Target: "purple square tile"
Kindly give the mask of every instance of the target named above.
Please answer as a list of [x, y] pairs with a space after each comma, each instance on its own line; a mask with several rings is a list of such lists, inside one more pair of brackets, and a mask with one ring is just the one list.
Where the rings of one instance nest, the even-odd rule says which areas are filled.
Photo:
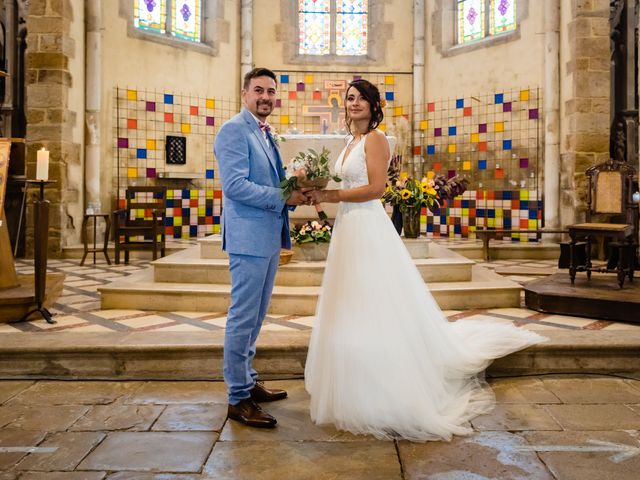
[[448, 170], [448, 178], [451, 178], [455, 176], [456, 175], [456, 171], [454, 170]]
[[520, 168], [528, 168], [528, 162], [529, 162], [528, 158], [520, 158]]
[[206, 119], [206, 125], [209, 126], [214, 126], [215, 124], [215, 118], [210, 116], [207, 116]]
[[486, 123], [484, 124], [479, 124], [479, 133], [486, 133], [487, 131], [487, 125]]
[[503, 105], [503, 112], [511, 112], [512, 110], [512, 103], [510, 102], [505, 102]]
[[529, 109], [529, 119], [538, 119], [539, 115], [538, 110], [537, 108], [533, 109]]
[[435, 128], [434, 131], [434, 136], [438, 137], [441, 136], [442, 136], [442, 128]]
[[281, 99], [276, 99], [275, 106], [276, 108], [280, 108], [281, 106]]
[[118, 138], [117, 144], [118, 148], [128, 148], [129, 143], [128, 142], [128, 138]]
[[156, 106], [155, 102], [146, 102], [146, 111], [155, 112], [156, 110]]
[[147, 168], [146, 171], [146, 177], [149, 178], [155, 178], [156, 176], [156, 169], [154, 168]]
[[302, 92], [305, 91], [305, 84], [302, 82], [298, 82], [296, 88], [296, 89], [298, 92]]

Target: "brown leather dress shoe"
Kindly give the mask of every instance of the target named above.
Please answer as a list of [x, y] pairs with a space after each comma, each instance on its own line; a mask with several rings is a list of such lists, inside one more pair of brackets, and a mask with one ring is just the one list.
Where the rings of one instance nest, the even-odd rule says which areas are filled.
[[256, 382], [256, 383], [252, 390], [250, 391], [251, 399], [256, 402], [270, 402], [283, 399], [287, 397], [287, 392], [283, 390], [277, 389], [267, 389], [262, 382]]
[[260, 428], [274, 428], [278, 421], [272, 416], [262, 410], [260, 406], [256, 404], [251, 398], [242, 400], [237, 405], [228, 405], [228, 418], [235, 420], [248, 426]]

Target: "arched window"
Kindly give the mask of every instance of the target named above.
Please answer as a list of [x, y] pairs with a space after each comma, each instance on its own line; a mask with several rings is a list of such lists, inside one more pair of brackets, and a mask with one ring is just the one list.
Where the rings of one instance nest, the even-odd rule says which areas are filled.
[[458, 44], [462, 44], [474, 41], [490, 36], [498, 35], [516, 29], [516, 0], [457, 0], [457, 40]]
[[367, 55], [368, 25], [368, 0], [298, 0], [299, 36], [299, 46], [298, 51], [300, 55], [324, 55], [357, 56]]
[[134, 26], [138, 28], [159, 34], [170, 35], [174, 37], [193, 42], [201, 42], [202, 0], [162, 0], [134, 0]]

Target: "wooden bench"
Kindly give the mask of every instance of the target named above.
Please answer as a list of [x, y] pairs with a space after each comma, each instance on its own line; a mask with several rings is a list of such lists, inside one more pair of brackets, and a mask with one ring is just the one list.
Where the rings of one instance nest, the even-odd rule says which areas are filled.
[[569, 230], [563, 229], [522, 229], [518, 230], [514, 229], [482, 229], [474, 231], [477, 237], [482, 240], [483, 246], [483, 259], [486, 261], [490, 261], [489, 254], [489, 243], [491, 239], [495, 239], [499, 236], [502, 237], [506, 235], [517, 234], [536, 234], [539, 239], [542, 234], [567, 234]]

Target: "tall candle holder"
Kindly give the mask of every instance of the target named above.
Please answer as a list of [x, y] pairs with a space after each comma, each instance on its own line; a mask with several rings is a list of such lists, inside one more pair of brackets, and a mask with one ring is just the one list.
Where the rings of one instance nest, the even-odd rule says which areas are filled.
[[28, 184], [39, 185], [39, 197], [34, 202], [34, 248], [35, 300], [37, 307], [31, 310], [22, 317], [19, 321], [24, 321], [28, 319], [30, 315], [36, 312], [40, 313], [47, 323], [52, 324], [56, 323], [48, 309], [43, 306], [46, 290], [46, 277], [48, 248], [49, 208], [50, 202], [44, 198], [44, 186], [50, 184], [57, 182], [54, 180], [27, 180]]

